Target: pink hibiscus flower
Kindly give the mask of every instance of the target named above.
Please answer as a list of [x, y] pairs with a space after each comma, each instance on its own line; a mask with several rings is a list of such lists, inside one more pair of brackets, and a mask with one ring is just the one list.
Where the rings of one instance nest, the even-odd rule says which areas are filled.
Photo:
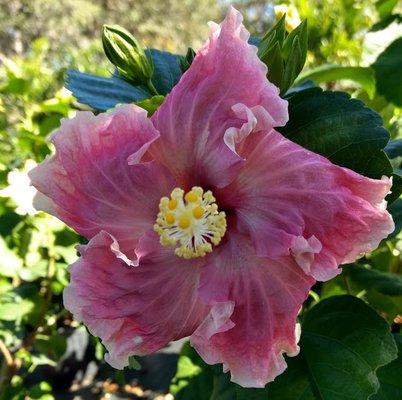
[[298, 354], [297, 314], [311, 287], [318, 280], [328, 280], [340, 272], [339, 265], [355, 260], [359, 255], [375, 248], [394, 228], [392, 219], [385, 209], [384, 198], [392, 186], [389, 179], [373, 180], [336, 165], [284, 138], [274, 127], [285, 125], [288, 119], [287, 102], [279, 97], [278, 89], [266, 80], [266, 68], [256, 55], [256, 48], [246, 43], [249, 35], [241, 23], [242, 16], [232, 7], [221, 25], [212, 25], [211, 35], [188, 70], [152, 118], [148, 119], [145, 111], [134, 105], [123, 105], [110, 112], [95, 116], [89, 112], [79, 112], [73, 120], [65, 120], [52, 140], [57, 152], [31, 172], [31, 180], [39, 192], [35, 206], [58, 217], [90, 241], [86, 246], [79, 246], [80, 259], [70, 267], [71, 282], [64, 292], [65, 306], [97, 336], [101, 338], [108, 351], [106, 360], [117, 369], [126, 366], [130, 355], [144, 355], [156, 351], [173, 340], [189, 336], [192, 344], [207, 363], [222, 363], [225, 371], [230, 370], [232, 380], [246, 387], [262, 387], [287, 368], [283, 354]]

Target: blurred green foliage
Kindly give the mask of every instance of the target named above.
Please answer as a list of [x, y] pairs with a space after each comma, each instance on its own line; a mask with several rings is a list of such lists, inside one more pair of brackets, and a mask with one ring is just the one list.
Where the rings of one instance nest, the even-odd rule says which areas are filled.
[[[52, 151], [46, 139], [59, 125], [61, 118], [73, 116], [76, 108], [82, 107], [63, 86], [65, 69], [74, 68], [100, 75], [107, 75], [111, 66], [101, 52], [100, 26], [105, 23], [117, 23], [129, 29], [143, 45], [184, 53], [189, 46], [196, 48], [207, 32], [206, 20], [219, 20], [228, 2], [208, 0], [194, 1], [108, 0], [93, 2], [86, 0], [64, 0], [56, 3], [43, 0], [0, 0], [0, 132], [0, 396], [0, 400], [22, 399], [27, 398], [49, 400], [55, 398], [51, 385], [45, 378], [26, 383], [39, 366], [57, 366], [66, 349], [67, 332], [81, 329], [62, 306], [62, 290], [68, 282], [67, 266], [76, 260], [75, 246], [81, 239], [53, 217], [35, 212], [32, 206], [33, 193], [26, 172]], [[376, 4], [369, 0], [292, 0], [302, 19], [308, 18], [309, 47], [305, 77], [310, 69], [321, 66], [310, 78], [316, 79], [327, 89], [341, 89], [360, 99], [381, 114], [394, 140], [402, 137], [402, 115], [400, 94], [393, 90], [391, 96], [387, 96], [388, 81], [380, 89], [375, 83], [376, 64], [381, 69], [386, 62], [374, 63], [377, 56], [395, 39], [395, 18], [389, 18], [400, 13], [395, 2], [382, 0]], [[368, 301], [389, 323], [398, 322], [398, 314], [402, 314], [402, 293], [399, 281], [402, 273], [402, 236], [398, 236], [402, 225], [402, 200], [397, 200], [390, 210], [396, 219], [397, 231], [357, 266], [346, 268], [345, 274], [314, 288], [303, 313], [324, 299], [339, 294], [352, 294]], [[254, 35], [261, 34], [274, 24], [275, 10], [263, 1], [233, 1], [245, 15], [246, 25]], [[183, 381], [201, 373], [201, 361], [185, 348], [178, 373], [172, 386], [175, 393], [179, 393]], [[397, 145], [390, 157], [396, 172], [401, 168], [402, 152]], [[103, 355], [103, 347], [96, 341], [94, 358], [99, 365]], [[198, 384], [213, 375], [210, 370], [204, 370], [197, 380]], [[153, 111], [160, 99], [147, 100], [146, 106]], [[369, 32], [373, 25], [381, 22], [378, 32]], [[379, 47], [374, 34], [383, 35]], [[374, 50], [368, 38], [377, 45]]]

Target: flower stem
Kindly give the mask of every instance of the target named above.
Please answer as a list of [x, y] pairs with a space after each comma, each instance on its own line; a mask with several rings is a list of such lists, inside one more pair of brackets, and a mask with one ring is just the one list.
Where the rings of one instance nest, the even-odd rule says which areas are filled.
[[152, 94], [154, 95], [158, 95], [159, 94], [157, 90], [153, 84], [151, 80], [149, 80], [147, 85], [151, 93]]
[[16, 368], [16, 364], [14, 359], [11, 353], [8, 349], [4, 342], [0, 338], [0, 352], [3, 357], [3, 361], [0, 368], [0, 400], [5, 399], [5, 395], [7, 387], [8, 387], [11, 380], [15, 373]]

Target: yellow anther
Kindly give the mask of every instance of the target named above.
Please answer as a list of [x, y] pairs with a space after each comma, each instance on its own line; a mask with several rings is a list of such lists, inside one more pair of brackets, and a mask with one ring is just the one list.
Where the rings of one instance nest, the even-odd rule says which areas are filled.
[[198, 199], [199, 201], [199, 197], [192, 191], [190, 191], [186, 193], [185, 198], [186, 202], [190, 202], [195, 203]]
[[159, 212], [156, 217], [156, 222], [153, 229], [160, 235], [160, 243], [164, 246], [176, 246], [175, 255], [188, 259], [202, 257], [213, 250], [213, 246], [219, 244], [226, 231], [226, 217], [224, 212], [219, 212], [215, 198], [210, 190], [206, 192], [200, 187], [193, 187], [190, 191], [186, 193], [180, 188], [175, 188], [169, 197], [162, 197], [159, 206]]
[[171, 210], [174, 210], [177, 206], [177, 200], [173, 198], [172, 200], [171, 198], [168, 204], [168, 208]]
[[173, 224], [175, 222], [175, 218], [174, 214], [170, 213], [167, 213], [165, 217], [166, 221], [169, 225]]
[[202, 218], [202, 217], [204, 213], [204, 208], [202, 206], [198, 206], [193, 209], [193, 214], [194, 218], [198, 219]]
[[182, 229], [186, 229], [189, 228], [190, 224], [190, 221], [188, 217], [186, 216], [182, 216], [179, 220], [178, 226]]

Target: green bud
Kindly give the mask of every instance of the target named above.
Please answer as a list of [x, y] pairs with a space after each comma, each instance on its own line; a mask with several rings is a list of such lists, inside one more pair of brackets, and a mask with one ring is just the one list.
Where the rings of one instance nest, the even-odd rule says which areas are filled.
[[285, 38], [286, 32], [286, 27], [285, 20], [286, 14], [284, 14], [270, 30], [265, 34], [260, 43], [258, 47], [258, 54], [261, 59], [274, 45], [277, 41], [281, 48]]
[[307, 21], [303, 21], [292, 31], [288, 34], [286, 31], [285, 21], [286, 15], [283, 15], [281, 19], [269, 30], [260, 43], [258, 49], [258, 55], [263, 62], [267, 65], [268, 69], [267, 78], [280, 89], [282, 95], [289, 89], [303, 68], [306, 59], [308, 42]]
[[107, 57], [116, 67], [120, 75], [129, 81], [136, 85], [143, 84], [149, 86], [153, 71], [153, 65], [152, 60], [148, 58], [145, 52], [131, 33], [117, 25], [104, 25], [103, 28], [102, 41], [104, 50]]
[[196, 55], [196, 52], [190, 47], [189, 47], [185, 56], [180, 56], [180, 67], [183, 73], [188, 70], [192, 63]]

